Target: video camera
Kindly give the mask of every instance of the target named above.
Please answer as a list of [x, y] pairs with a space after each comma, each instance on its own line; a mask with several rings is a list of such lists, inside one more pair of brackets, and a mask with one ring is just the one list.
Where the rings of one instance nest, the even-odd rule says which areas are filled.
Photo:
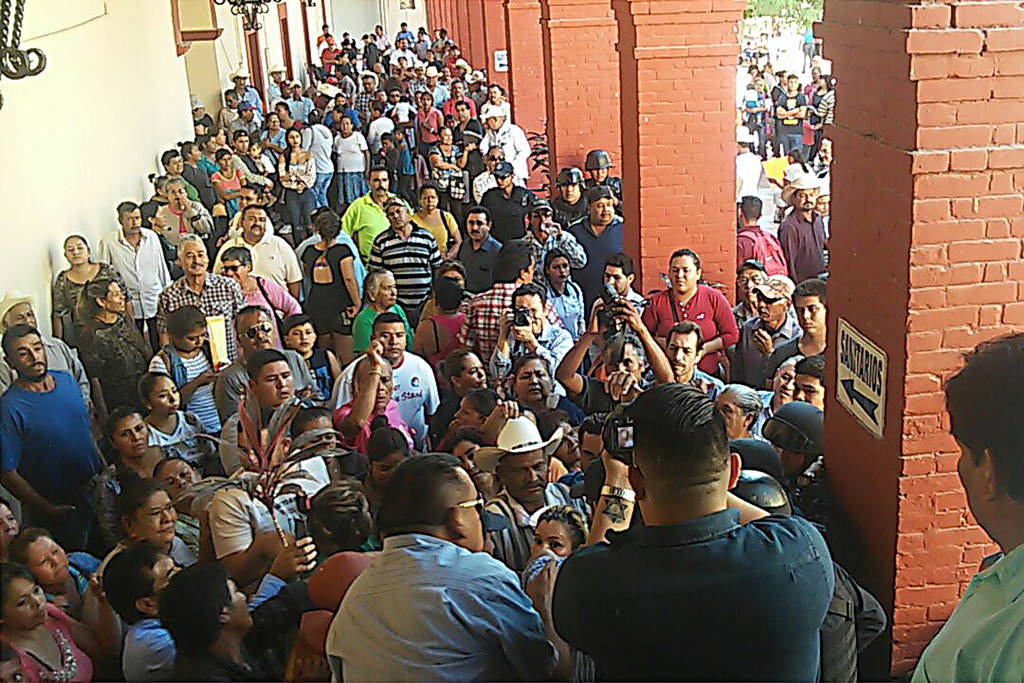
[[635, 444], [634, 421], [625, 414], [626, 405], [619, 405], [606, 417], [602, 431], [602, 443], [604, 450], [614, 458], [627, 464], [632, 464]]
[[615, 290], [611, 283], [606, 283], [599, 293], [604, 304], [603, 308], [598, 313], [598, 323], [606, 340], [613, 338], [623, 333], [624, 329], [624, 322], [614, 314], [613, 308], [622, 298]]

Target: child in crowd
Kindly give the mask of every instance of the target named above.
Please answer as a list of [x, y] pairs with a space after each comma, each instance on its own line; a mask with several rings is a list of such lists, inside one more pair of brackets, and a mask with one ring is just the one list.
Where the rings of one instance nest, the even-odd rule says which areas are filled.
[[174, 311], [168, 315], [166, 323], [171, 342], [163, 347], [151, 361], [149, 371], [170, 375], [179, 391], [179, 401], [185, 403], [187, 409], [198, 417], [206, 433], [218, 435], [222, 427], [213, 397], [213, 384], [218, 374], [212, 364], [207, 336], [205, 316], [196, 306], [185, 306]]
[[331, 397], [335, 380], [342, 372], [341, 366], [336, 356], [331, 350], [317, 346], [317, 335], [311, 318], [305, 314], [287, 317], [282, 328], [285, 348], [298, 352], [303, 358], [316, 382], [319, 399], [325, 401]]
[[219, 471], [219, 459], [214, 457], [213, 443], [198, 436], [204, 431], [202, 423], [194, 413], [180, 410], [180, 394], [174, 380], [166, 373], [150, 372], [140, 377], [139, 392], [143, 405], [147, 410], [146, 421], [150, 427], [149, 445], [160, 447], [167, 456], [179, 457], [204, 472], [215, 466]]

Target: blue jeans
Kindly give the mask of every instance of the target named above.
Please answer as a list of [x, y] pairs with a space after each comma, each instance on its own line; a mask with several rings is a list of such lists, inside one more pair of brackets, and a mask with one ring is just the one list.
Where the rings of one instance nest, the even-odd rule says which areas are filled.
[[317, 173], [315, 182], [312, 188], [314, 205], [314, 209], [324, 207], [328, 205], [327, 196], [328, 187], [333, 176], [333, 171], [326, 173]]
[[790, 134], [784, 133], [781, 135], [780, 146], [780, 151], [785, 154], [794, 149], [803, 151], [802, 134]]

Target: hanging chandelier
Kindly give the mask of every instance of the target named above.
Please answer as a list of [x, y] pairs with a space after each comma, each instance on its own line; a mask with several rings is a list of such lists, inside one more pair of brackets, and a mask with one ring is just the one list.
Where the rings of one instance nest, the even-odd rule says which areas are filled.
[[[243, 29], [250, 31], [260, 30], [261, 26], [259, 19], [259, 15], [269, 13], [269, 4], [267, 0], [214, 0], [215, 4], [222, 5], [228, 4], [233, 15], [241, 17], [243, 22]], [[283, 0], [275, 0], [279, 3]]]
[[[21, 51], [20, 46], [26, 0], [0, 0], [0, 75], [14, 80], [37, 75], [42, 72], [46, 65], [46, 55], [37, 47]], [[3, 108], [3, 97], [0, 93], [0, 108]]]

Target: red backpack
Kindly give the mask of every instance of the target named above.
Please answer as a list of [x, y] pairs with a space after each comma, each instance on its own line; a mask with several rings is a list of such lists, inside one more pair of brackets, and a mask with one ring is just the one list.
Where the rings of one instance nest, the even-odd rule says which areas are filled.
[[759, 229], [757, 230], [743, 230], [737, 234], [737, 244], [746, 241], [750, 244], [752, 257], [762, 263], [768, 276], [779, 274], [788, 275], [788, 267], [785, 257], [778, 239], [770, 234]]

